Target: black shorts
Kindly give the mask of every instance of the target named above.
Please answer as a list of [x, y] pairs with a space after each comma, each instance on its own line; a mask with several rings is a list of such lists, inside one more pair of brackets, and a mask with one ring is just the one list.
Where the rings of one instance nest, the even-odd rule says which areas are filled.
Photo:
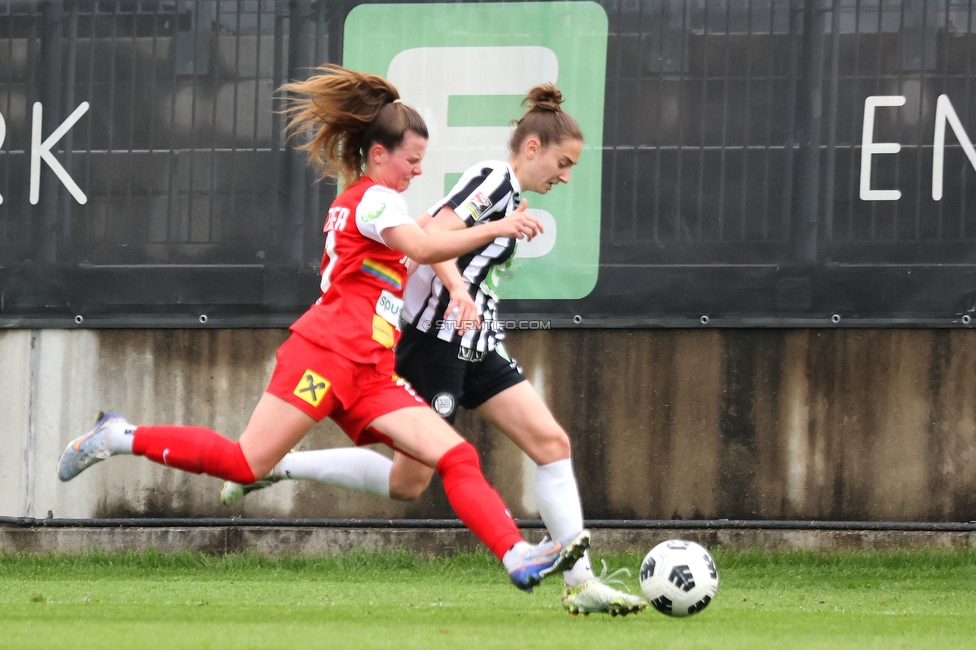
[[396, 346], [396, 373], [410, 383], [416, 392], [440, 415], [453, 425], [458, 405], [470, 410], [474, 409], [504, 390], [525, 380], [517, 361], [507, 356], [501, 344], [479, 361], [465, 361], [458, 358], [459, 345], [441, 340], [434, 335], [426, 334], [407, 324], [402, 324], [402, 336]]

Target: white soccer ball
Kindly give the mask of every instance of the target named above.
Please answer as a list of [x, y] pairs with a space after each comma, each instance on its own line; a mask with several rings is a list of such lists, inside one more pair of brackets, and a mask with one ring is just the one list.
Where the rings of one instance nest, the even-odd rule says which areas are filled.
[[692, 615], [704, 609], [715, 596], [719, 582], [718, 572], [713, 559], [706, 549], [697, 543], [683, 540], [669, 540], [657, 545], [644, 557], [640, 569], [640, 587], [648, 602], [660, 612], [670, 616], [681, 617]]

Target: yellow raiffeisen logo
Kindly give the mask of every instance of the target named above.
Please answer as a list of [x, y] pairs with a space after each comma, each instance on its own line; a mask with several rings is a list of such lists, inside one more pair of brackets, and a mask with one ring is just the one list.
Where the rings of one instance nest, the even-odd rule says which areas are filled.
[[374, 314], [372, 322], [372, 339], [387, 348], [392, 348], [395, 342], [394, 333], [394, 327], [390, 324], [380, 315]]
[[296, 396], [305, 401], [314, 407], [318, 406], [324, 398], [331, 386], [330, 382], [310, 369], [306, 369], [301, 380], [293, 392]]

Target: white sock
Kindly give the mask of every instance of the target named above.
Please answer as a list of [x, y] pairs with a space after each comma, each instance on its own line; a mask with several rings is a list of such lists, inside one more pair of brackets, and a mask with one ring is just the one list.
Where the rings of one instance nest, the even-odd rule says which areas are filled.
[[276, 477], [297, 480], [311, 480], [350, 489], [372, 493], [389, 499], [389, 480], [392, 461], [384, 456], [371, 450], [359, 448], [341, 448], [294, 452], [287, 454], [275, 467], [273, 472]]
[[524, 554], [531, 546], [528, 542], [520, 541], [508, 551], [504, 555], [502, 560], [503, 564], [508, 572], [511, 572], [518, 564]]
[[579, 585], [595, 577], [591, 565], [588, 551], [585, 551], [583, 555], [569, 571], [564, 572], [564, 581], [567, 586], [574, 587]]
[[136, 426], [127, 423], [125, 426], [113, 426], [109, 428], [107, 438], [107, 444], [109, 451], [113, 454], [132, 454], [133, 436]]
[[[578, 486], [575, 478], [571, 458], [536, 467], [536, 495], [540, 515], [551, 537], [556, 540], [583, 530], [583, 518]], [[587, 552], [576, 564], [572, 570], [564, 572], [564, 581], [572, 587], [594, 577]]]

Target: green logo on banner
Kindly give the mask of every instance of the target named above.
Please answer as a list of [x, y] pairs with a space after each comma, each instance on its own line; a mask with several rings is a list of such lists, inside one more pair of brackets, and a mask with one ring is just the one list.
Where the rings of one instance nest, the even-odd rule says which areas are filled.
[[566, 99], [563, 108], [577, 119], [587, 139], [579, 163], [573, 170], [570, 184], [557, 186], [546, 195], [526, 193], [531, 211], [543, 222], [546, 233], [529, 242], [520, 242], [515, 259], [499, 289], [501, 297], [519, 299], [577, 299], [590, 294], [598, 278], [602, 174], [602, 146], [607, 30], [605, 10], [593, 2], [531, 2], [467, 4], [372, 4], [355, 7], [345, 22], [343, 65], [385, 76], [398, 88], [404, 102], [420, 110], [431, 132], [422, 176], [416, 178], [405, 195], [413, 217], [435, 204], [465, 169], [486, 159], [507, 160], [510, 122], [525, 113], [519, 103], [532, 86], [547, 81], [555, 82]]

